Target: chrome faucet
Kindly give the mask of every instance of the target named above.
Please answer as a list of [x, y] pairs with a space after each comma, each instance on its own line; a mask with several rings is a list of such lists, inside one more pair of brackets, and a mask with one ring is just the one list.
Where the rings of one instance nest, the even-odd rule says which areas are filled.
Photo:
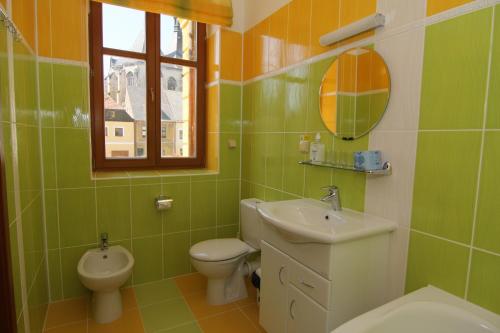
[[340, 211], [342, 210], [340, 197], [340, 191], [338, 187], [334, 185], [330, 186], [324, 187], [321, 189], [329, 191], [328, 192], [324, 197], [323, 196], [320, 200], [324, 202], [330, 202], [333, 210], [336, 211]]
[[108, 233], [101, 233], [100, 240], [101, 238], [101, 245], [100, 247], [101, 251], [108, 249]]

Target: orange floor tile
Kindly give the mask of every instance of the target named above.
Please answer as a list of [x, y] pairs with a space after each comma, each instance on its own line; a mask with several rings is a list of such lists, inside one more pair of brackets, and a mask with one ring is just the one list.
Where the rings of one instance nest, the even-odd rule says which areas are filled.
[[[135, 288], [122, 289], [123, 311], [122, 317], [112, 323], [106, 324], [98, 324], [93, 320], [89, 302], [86, 298], [75, 299], [49, 304], [46, 322], [45, 333], [146, 333], [155, 332], [159, 329], [166, 332], [190, 332], [219, 333], [233, 332], [244, 333], [266, 333], [259, 325], [259, 308], [257, 304], [255, 288], [247, 281], [248, 298], [230, 304], [215, 306], [209, 305], [206, 301], [206, 278], [197, 273], [168, 280], [158, 281], [151, 285], [158, 289], [159, 293], [154, 294], [154, 290], [149, 290], [149, 294], [144, 292], [144, 286], [138, 286], [140, 294], [143, 299], [140, 306], [137, 300]], [[169, 319], [165, 311], [170, 313], [172, 309], [167, 310], [170, 303], [175, 304], [175, 309], [184, 308], [179, 314]], [[160, 292], [168, 289], [169, 292]]]

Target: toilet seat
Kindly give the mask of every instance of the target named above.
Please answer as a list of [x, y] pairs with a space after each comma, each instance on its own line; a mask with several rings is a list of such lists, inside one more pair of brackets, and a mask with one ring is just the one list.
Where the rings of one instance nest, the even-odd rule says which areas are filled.
[[236, 238], [228, 238], [224, 239], [212, 239], [200, 242], [192, 246], [189, 252], [192, 258], [200, 261], [213, 262], [224, 261], [239, 257], [249, 252], [253, 249], [244, 242]]

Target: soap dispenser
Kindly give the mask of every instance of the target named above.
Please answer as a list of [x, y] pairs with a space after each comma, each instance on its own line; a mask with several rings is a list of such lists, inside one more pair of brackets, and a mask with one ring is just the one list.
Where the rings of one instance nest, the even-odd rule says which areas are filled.
[[325, 154], [325, 145], [320, 141], [321, 139], [320, 133], [317, 133], [315, 137], [315, 141], [311, 143], [310, 148], [310, 158], [311, 162], [315, 162], [317, 163], [324, 162]]

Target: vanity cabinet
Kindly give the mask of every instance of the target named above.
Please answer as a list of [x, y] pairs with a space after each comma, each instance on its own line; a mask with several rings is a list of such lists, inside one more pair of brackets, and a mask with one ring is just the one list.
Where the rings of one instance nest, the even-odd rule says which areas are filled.
[[389, 234], [380, 234], [348, 242], [336, 244], [298, 243], [291, 242], [278, 229], [263, 224], [263, 240], [261, 244], [261, 264], [262, 270], [260, 316], [260, 325], [269, 333], [328, 333], [345, 322], [388, 301], [387, 295], [388, 281]]

